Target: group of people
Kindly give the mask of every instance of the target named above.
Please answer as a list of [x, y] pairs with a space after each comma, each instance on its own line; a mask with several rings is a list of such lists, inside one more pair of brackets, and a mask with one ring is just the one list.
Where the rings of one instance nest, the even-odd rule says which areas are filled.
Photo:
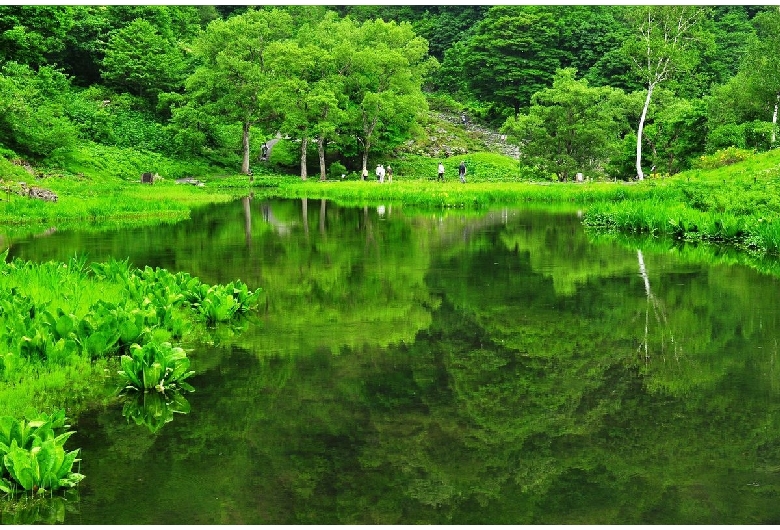
[[378, 164], [376, 170], [375, 170], [377, 178], [380, 183], [384, 183], [386, 175], [387, 177], [388, 183], [392, 182], [393, 171], [391, 166], [388, 165], [386, 170], [382, 164]]
[[[467, 170], [466, 166], [465, 161], [461, 161], [459, 168], [459, 176], [460, 182], [465, 183], [466, 181], [465, 177]], [[437, 180], [444, 181], [444, 173], [445, 169], [443, 164], [440, 160], [438, 167], [438, 176]]]

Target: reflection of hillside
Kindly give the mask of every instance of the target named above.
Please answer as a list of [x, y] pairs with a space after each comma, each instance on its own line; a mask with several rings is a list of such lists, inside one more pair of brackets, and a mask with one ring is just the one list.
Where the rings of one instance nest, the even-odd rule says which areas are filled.
[[[506, 212], [480, 219], [461, 215], [405, 217], [397, 208], [380, 220], [375, 209], [344, 209], [320, 202], [303, 212], [301, 201], [271, 202], [275, 220], [290, 228], [282, 234], [258, 215], [259, 203], [250, 204], [256, 222], [247, 224], [243, 208], [222, 212], [226, 227], [201, 216], [194, 225], [210, 230], [216, 249], [200, 257], [219, 256], [223, 274], [252, 274], [269, 301], [244, 332], [221, 338], [222, 347], [201, 347], [194, 351], [192, 412], [163, 427], [154, 439], [117, 422], [118, 410], [102, 412], [98, 426], [83, 420], [77, 434], [93, 438], [85, 451], [85, 471], [93, 488], [82, 508], [93, 520], [106, 520], [105, 505], [146, 506], [133, 523], [183, 522], [253, 524], [581, 524], [627, 524], [774, 521], [780, 514], [776, 501], [780, 414], [773, 342], [780, 329], [775, 280], [747, 271], [678, 264], [672, 254], [642, 253], [644, 277], [637, 267], [637, 250], [618, 251], [609, 246], [587, 247], [574, 219], [540, 212]], [[648, 280], [684, 355], [664, 357], [659, 336], [648, 333], [650, 362], [636, 352], [645, 330]], [[244, 244], [246, 226], [252, 233], [251, 249]], [[566, 262], [576, 270], [567, 278]]]

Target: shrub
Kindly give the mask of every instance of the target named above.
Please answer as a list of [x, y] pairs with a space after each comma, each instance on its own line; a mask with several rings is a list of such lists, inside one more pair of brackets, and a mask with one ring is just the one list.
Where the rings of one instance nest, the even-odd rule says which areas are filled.
[[693, 167], [700, 169], [713, 169], [722, 167], [743, 161], [755, 154], [755, 150], [750, 150], [732, 146], [718, 151], [711, 155], [703, 155], [693, 162]]
[[346, 167], [342, 164], [337, 161], [330, 164], [330, 178], [335, 179], [340, 179], [341, 175], [346, 173]]

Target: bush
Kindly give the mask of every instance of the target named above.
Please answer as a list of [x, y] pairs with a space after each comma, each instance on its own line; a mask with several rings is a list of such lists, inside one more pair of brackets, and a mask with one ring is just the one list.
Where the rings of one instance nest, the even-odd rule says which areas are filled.
[[749, 150], [732, 146], [725, 149], [718, 150], [713, 155], [703, 155], [698, 159], [693, 161], [693, 167], [699, 169], [714, 169], [730, 165], [745, 160], [755, 154], [755, 150]]
[[347, 169], [344, 165], [337, 161], [331, 164], [329, 174], [331, 178], [336, 179], [340, 179], [342, 174], [346, 174]]
[[707, 152], [713, 153], [717, 150], [731, 147], [746, 148], [744, 124], [727, 124], [715, 128], [709, 134], [707, 138]]

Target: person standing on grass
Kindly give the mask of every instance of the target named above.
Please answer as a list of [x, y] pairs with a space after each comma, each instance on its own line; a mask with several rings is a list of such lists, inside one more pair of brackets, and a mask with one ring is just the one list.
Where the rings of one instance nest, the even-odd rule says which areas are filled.
[[364, 168], [362, 174], [362, 179], [363, 181], [367, 180], [368, 176], [368, 169], [366, 168]]
[[445, 181], [444, 180], [444, 167], [442, 162], [440, 161], [439, 165], [438, 166], [438, 176], [437, 180]]
[[461, 182], [464, 183], [466, 182], [465, 176], [467, 171], [466, 164], [465, 166], [465, 161], [462, 161], [459, 167], [459, 177]]
[[386, 171], [388, 182], [389, 183], [393, 182], [392, 181], [393, 171], [391, 166], [389, 164], [386, 170]]

